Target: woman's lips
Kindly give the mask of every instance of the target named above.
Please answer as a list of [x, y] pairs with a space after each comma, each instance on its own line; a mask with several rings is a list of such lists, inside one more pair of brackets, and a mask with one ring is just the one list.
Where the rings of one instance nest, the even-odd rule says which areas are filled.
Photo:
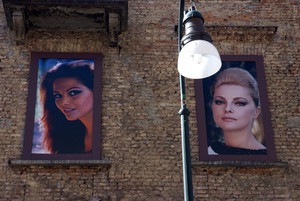
[[69, 113], [75, 110], [74, 108], [70, 109], [64, 109], [65, 114], [66, 113]]
[[226, 122], [229, 122], [236, 121], [236, 119], [232, 117], [222, 117], [222, 120]]

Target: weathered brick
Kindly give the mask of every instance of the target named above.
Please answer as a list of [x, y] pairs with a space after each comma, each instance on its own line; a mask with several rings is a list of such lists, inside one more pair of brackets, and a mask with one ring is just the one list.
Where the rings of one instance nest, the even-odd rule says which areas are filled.
[[[0, 1], [0, 172], [0, 201], [17, 200], [49, 200], [125, 201], [144, 200], [179, 201], [183, 200], [180, 124], [180, 119], [177, 113], [180, 108], [180, 96], [177, 66], [178, 49], [177, 44], [177, 34], [174, 29], [178, 19], [178, 1], [140, 0], [128, 0], [128, 29], [119, 36], [120, 49], [109, 47], [106, 33], [90, 32], [28, 31], [24, 43], [16, 45], [10, 35], [11, 31], [7, 26], [2, 0]], [[300, 40], [299, 0], [236, 0], [232, 1], [218, 0], [194, 1], [205, 19], [206, 29], [214, 39], [214, 44], [222, 55], [244, 55], [256, 54], [263, 55], [267, 89], [276, 153], [278, 161], [289, 163], [289, 167], [260, 168], [218, 167], [193, 168], [194, 200], [298, 200], [300, 196], [300, 163], [299, 110], [299, 72], [300, 58], [299, 54]], [[102, 111], [102, 137], [101, 148], [102, 158], [113, 161], [111, 168], [102, 170], [95, 167], [72, 166], [68, 167], [50, 167], [34, 166], [13, 168], [7, 164], [9, 159], [20, 159], [22, 154], [23, 134], [27, 109], [26, 102], [28, 94], [28, 77], [30, 69], [30, 51], [59, 52], [101, 52], [104, 56], [103, 64]], [[191, 151], [192, 162], [197, 162], [199, 157], [194, 87], [193, 81], [187, 79], [187, 104], [191, 111], [190, 119]], [[277, 26], [277, 31], [264, 27]]]

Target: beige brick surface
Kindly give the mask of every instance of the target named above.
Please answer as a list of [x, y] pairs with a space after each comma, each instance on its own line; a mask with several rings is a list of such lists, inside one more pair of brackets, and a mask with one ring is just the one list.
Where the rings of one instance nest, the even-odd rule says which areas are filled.
[[[180, 118], [177, 113], [180, 108], [180, 96], [177, 66], [177, 34], [173, 29], [178, 23], [178, 2], [157, 0], [128, 0], [128, 29], [120, 35], [120, 49], [109, 47], [105, 33], [87, 32], [28, 31], [24, 44], [16, 45], [10, 36], [10, 31], [7, 25], [1, 0], [0, 2], [0, 201], [22, 200], [31, 201], [47, 200], [128, 201], [183, 201], [180, 123]], [[300, 46], [300, 2], [296, 0], [242, 0], [236, 1], [214, 0], [194, 1], [205, 19], [205, 23], [220, 53], [224, 55], [235, 55], [256, 54], [263, 55], [270, 112], [278, 161], [289, 163], [288, 168], [206, 167], [193, 167], [194, 200], [252, 200], [295, 201], [300, 200], [300, 172], [299, 92]], [[95, 167], [69, 166], [46, 167], [36, 166], [11, 168], [8, 164], [9, 159], [20, 159], [22, 154], [23, 134], [25, 124], [27, 91], [31, 51], [68, 52], [103, 52], [102, 140], [101, 145], [102, 158], [113, 161], [110, 169], [100, 169]], [[198, 161], [198, 142], [195, 107], [194, 85], [192, 80], [187, 80], [187, 99], [188, 107], [191, 111], [190, 120], [191, 150], [192, 162]], [[274, 32], [259, 28], [233, 28], [239, 26], [275, 26], [279, 28]], [[227, 26], [224, 30], [214, 26]]]

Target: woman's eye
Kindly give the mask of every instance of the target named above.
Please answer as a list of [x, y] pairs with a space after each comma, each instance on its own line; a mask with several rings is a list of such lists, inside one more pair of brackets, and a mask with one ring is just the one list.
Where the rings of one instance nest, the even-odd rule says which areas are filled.
[[71, 96], [75, 96], [81, 93], [81, 91], [77, 90], [73, 90], [69, 92], [70, 97]]
[[214, 101], [216, 105], [219, 105], [224, 103], [225, 102], [218, 100], [216, 100]]
[[54, 94], [54, 98], [57, 99], [61, 98], [63, 96], [60, 94]]
[[248, 104], [245, 102], [236, 102], [236, 105], [240, 106], [244, 106]]

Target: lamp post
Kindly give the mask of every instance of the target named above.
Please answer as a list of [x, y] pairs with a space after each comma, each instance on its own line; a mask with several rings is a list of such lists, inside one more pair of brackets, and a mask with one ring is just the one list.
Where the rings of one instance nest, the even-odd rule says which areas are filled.
[[[191, 160], [190, 147], [189, 126], [188, 117], [190, 113], [186, 106], [185, 77], [193, 79], [201, 79], [212, 75], [219, 71], [221, 67], [221, 60], [218, 51], [212, 44], [211, 37], [204, 30], [203, 24], [204, 20], [201, 14], [196, 9], [192, 0], [189, 10], [184, 12], [184, 0], [180, 0], [178, 33], [178, 50], [179, 54], [178, 59], [178, 69], [180, 76], [181, 110], [180, 108], [179, 114], [181, 117], [181, 127], [182, 149], [183, 180], [184, 188], [184, 201], [193, 201], [193, 190], [192, 181]], [[185, 35], [183, 36], [182, 28], [185, 27]]]

